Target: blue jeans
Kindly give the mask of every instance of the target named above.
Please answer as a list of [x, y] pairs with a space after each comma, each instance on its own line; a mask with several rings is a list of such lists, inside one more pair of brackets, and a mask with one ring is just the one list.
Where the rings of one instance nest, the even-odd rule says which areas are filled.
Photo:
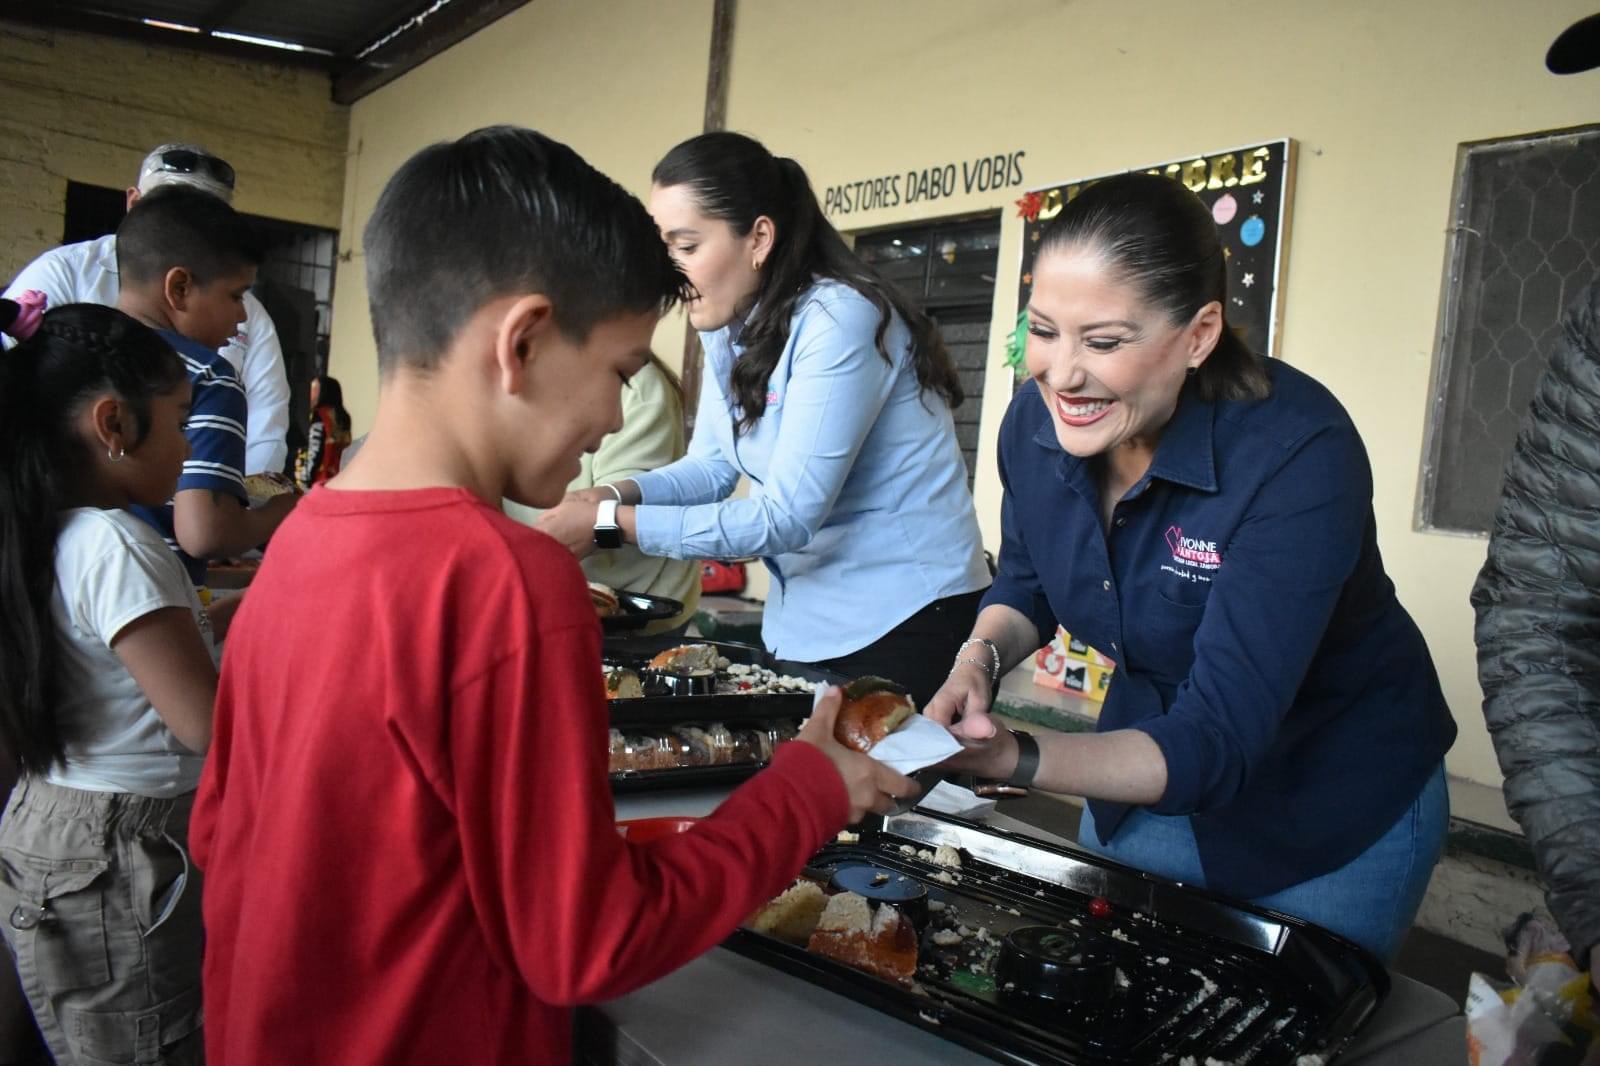
[[[1414, 802], [1382, 837], [1344, 866], [1274, 893], [1247, 901], [1251, 904], [1295, 916], [1344, 936], [1376, 955], [1386, 965], [1392, 963], [1418, 911], [1434, 867], [1442, 851], [1448, 824], [1448, 798], [1442, 764], [1425, 785]], [[1130, 811], [1109, 843], [1101, 840], [1087, 806], [1080, 822], [1079, 844], [1091, 851], [1165, 879], [1203, 887], [1205, 880], [1188, 816], [1157, 816], [1141, 808]]]

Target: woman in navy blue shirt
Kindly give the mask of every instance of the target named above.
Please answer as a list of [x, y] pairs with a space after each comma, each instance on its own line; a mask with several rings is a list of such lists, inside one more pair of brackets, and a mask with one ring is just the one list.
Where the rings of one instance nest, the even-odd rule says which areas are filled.
[[[1080, 843], [1130, 865], [1306, 918], [1392, 960], [1415, 914], [1442, 846], [1448, 814], [1441, 761], [1456, 733], [1422, 636], [1396, 598], [1376, 545], [1369, 458], [1347, 413], [1324, 387], [1294, 368], [1252, 354], [1225, 323], [1226, 256], [1205, 205], [1178, 182], [1152, 175], [1126, 175], [1100, 181], [1071, 202], [1042, 234], [1028, 309], [1027, 366], [1036, 386], [1018, 391], [1000, 432], [1003, 491], [1001, 569], [949, 677], [925, 711], [968, 743], [958, 767], [1041, 789], [1087, 796]], [[1057, 624], [1117, 662], [1095, 735], [1019, 734], [996, 729], [986, 713], [997, 678], [1051, 638]]]
[[[687, 313], [706, 350], [697, 419], [687, 456], [667, 467], [575, 494], [539, 524], [582, 556], [590, 550], [598, 506], [614, 505], [621, 539], [649, 555], [689, 559], [760, 556], [771, 577], [762, 637], [771, 653], [792, 661], [816, 663], [845, 675], [877, 674], [897, 679], [924, 703], [941, 683], [938, 672], [970, 629], [989, 576], [951, 412], [963, 400], [958, 377], [934, 324], [849, 249], [823, 215], [802, 166], [740, 134], [721, 132], [694, 137], [673, 148], [654, 169], [650, 209], [670, 250], [695, 287]], [[742, 476], [752, 485], [746, 498], [731, 498]]]

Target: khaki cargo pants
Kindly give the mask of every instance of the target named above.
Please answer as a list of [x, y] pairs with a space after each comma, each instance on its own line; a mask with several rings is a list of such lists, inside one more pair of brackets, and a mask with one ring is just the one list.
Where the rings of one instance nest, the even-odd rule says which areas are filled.
[[0, 823], [0, 925], [41, 1032], [60, 1066], [107, 1066], [111, 1064], [200, 1064], [204, 1060], [200, 985], [202, 941], [199, 874], [187, 857], [187, 835], [193, 792], [170, 800], [72, 789], [25, 777], [15, 787]]

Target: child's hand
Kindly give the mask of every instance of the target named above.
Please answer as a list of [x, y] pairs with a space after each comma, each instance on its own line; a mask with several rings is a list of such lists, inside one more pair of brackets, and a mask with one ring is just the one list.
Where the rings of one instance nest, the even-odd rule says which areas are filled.
[[844, 781], [849, 795], [851, 824], [857, 822], [869, 812], [890, 813], [902, 799], [916, 795], [921, 787], [916, 782], [867, 755], [845, 747], [834, 738], [834, 724], [843, 701], [841, 689], [830, 686], [797, 738], [818, 748], [831, 759]]
[[212, 630], [213, 638], [219, 644], [225, 639], [233, 617], [244, 597], [244, 591], [213, 593], [210, 602], [204, 608]]
[[594, 528], [597, 517], [597, 504], [578, 500], [571, 500], [545, 511], [539, 518], [535, 528], [559, 541], [579, 559], [585, 558], [595, 550], [594, 539]]

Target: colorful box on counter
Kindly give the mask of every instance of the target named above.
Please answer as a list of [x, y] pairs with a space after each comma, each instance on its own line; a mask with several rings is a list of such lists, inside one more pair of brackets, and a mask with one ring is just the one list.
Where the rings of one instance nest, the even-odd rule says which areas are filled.
[[1086, 644], [1073, 638], [1060, 626], [1050, 644], [1038, 651], [1035, 657], [1034, 684], [1068, 692], [1099, 702], [1103, 701], [1116, 666], [1113, 661]]

